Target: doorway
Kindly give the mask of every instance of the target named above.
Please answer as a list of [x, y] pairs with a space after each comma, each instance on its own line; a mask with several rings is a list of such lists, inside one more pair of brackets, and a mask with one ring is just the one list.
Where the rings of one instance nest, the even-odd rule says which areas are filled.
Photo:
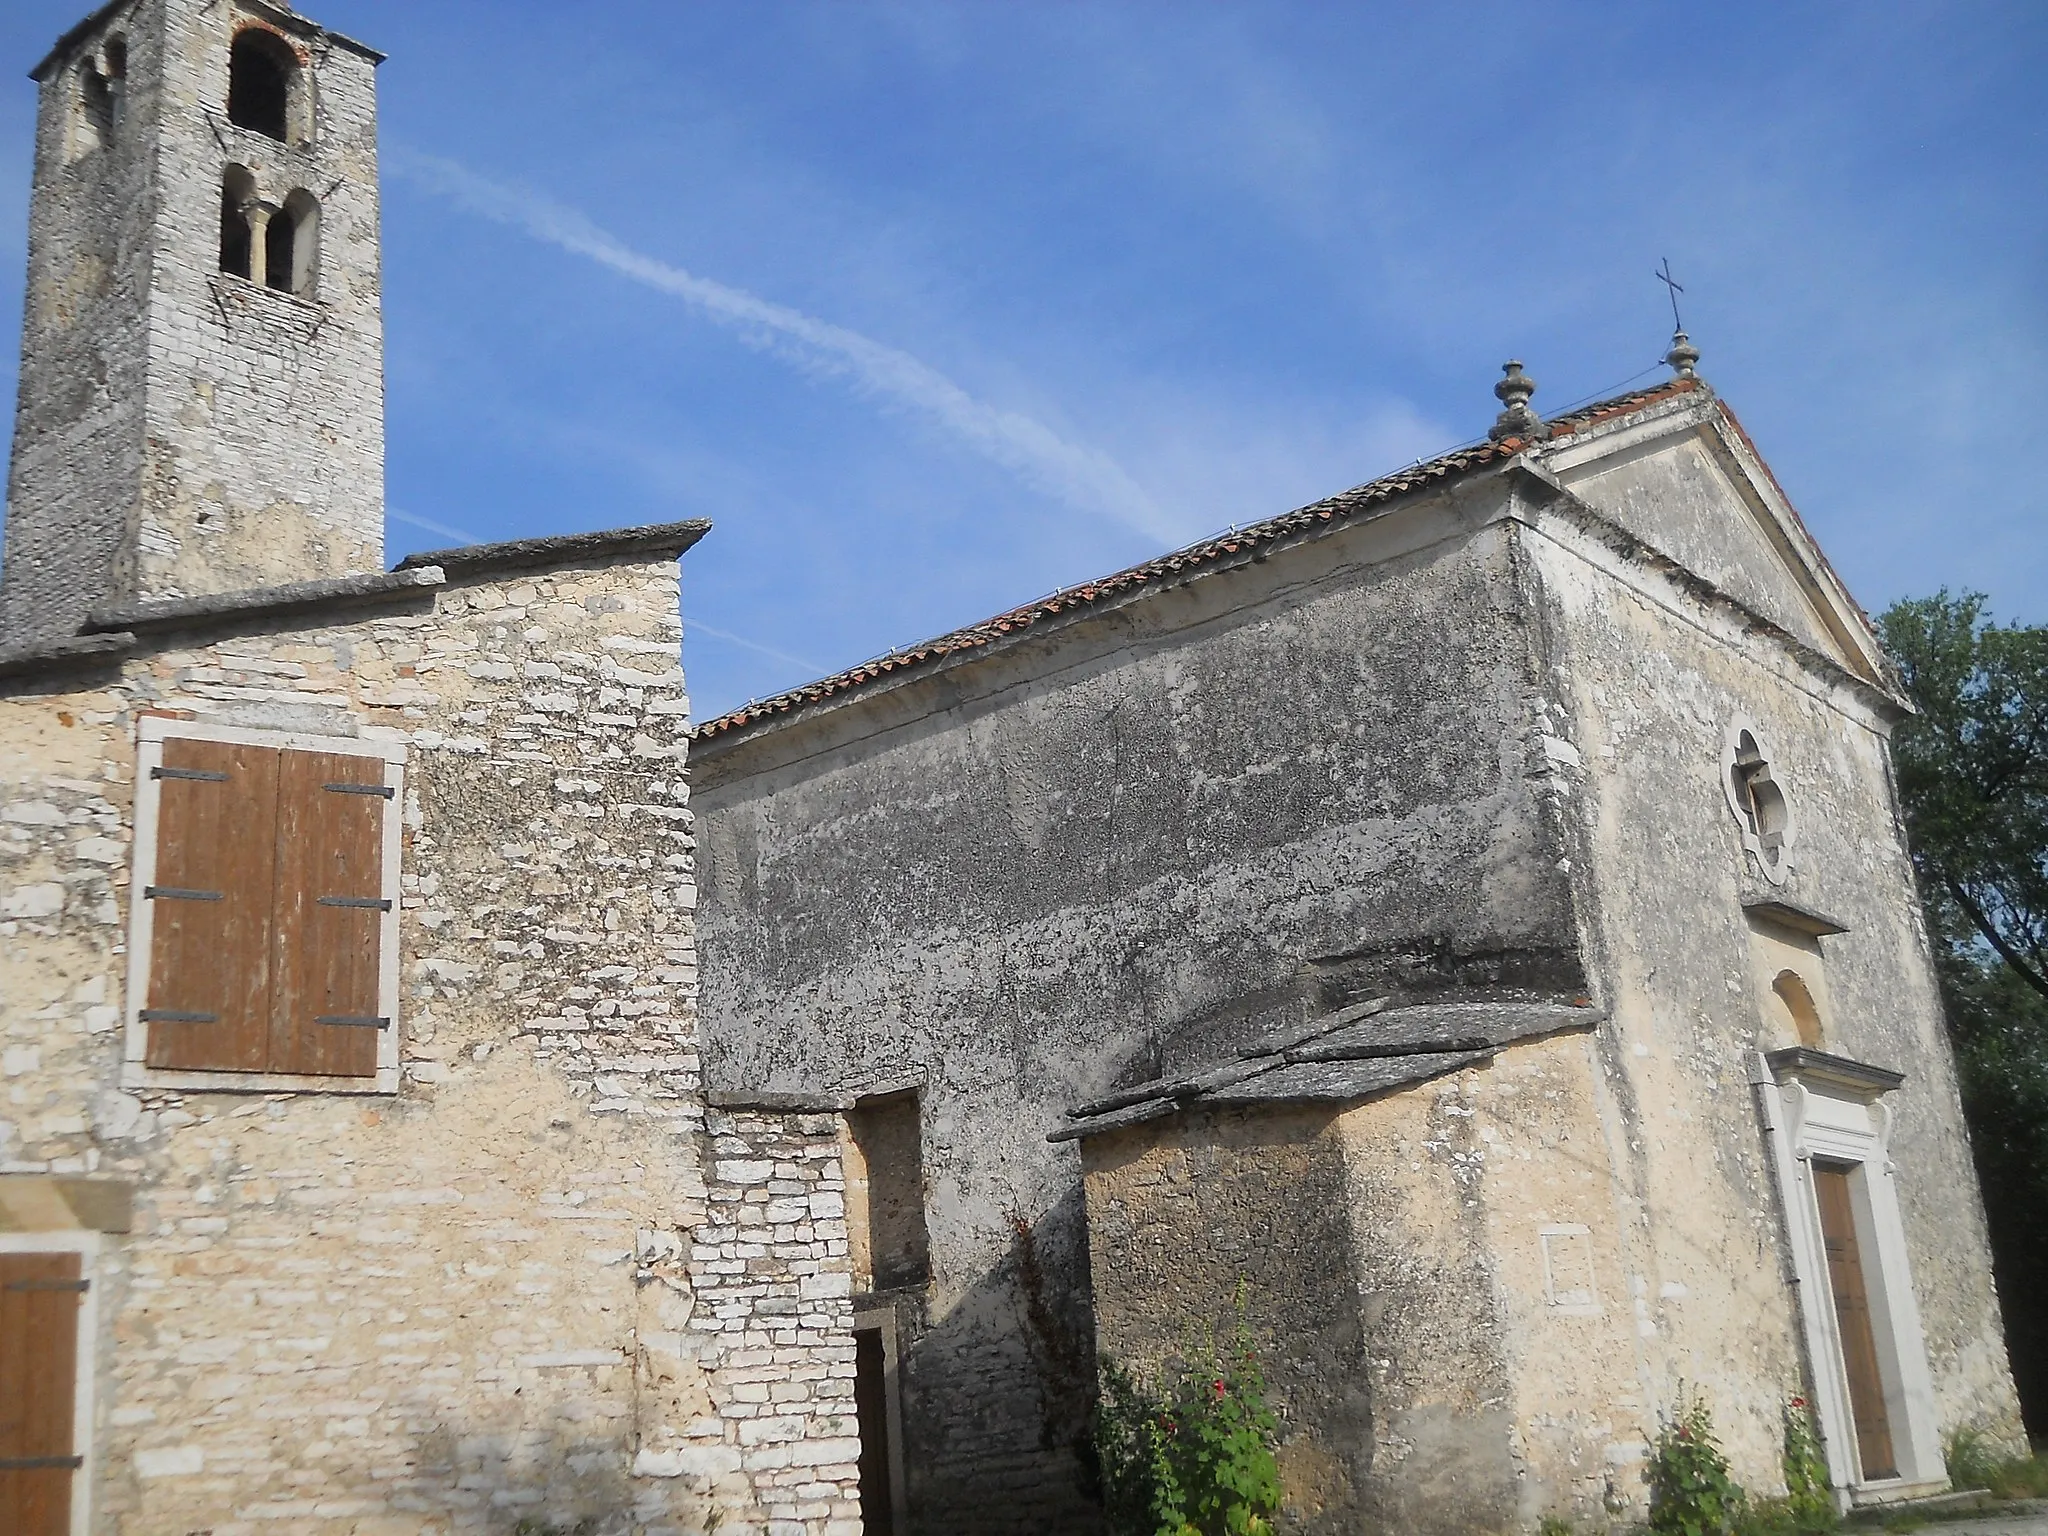
[[866, 1536], [898, 1536], [908, 1528], [898, 1318], [893, 1308], [883, 1306], [856, 1311], [854, 1318], [855, 1368], [855, 1405], [860, 1447], [858, 1467], [862, 1518]]
[[1814, 1161], [1813, 1180], [1844, 1374], [1846, 1378], [1862, 1480], [1869, 1481], [1897, 1478], [1898, 1471], [1863, 1259], [1856, 1229], [1852, 1166]]

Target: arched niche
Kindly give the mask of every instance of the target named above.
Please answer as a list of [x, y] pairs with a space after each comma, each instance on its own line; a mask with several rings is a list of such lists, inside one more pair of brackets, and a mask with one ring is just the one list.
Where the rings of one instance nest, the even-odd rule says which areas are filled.
[[1779, 972], [1772, 982], [1772, 991], [1780, 1001], [1800, 1045], [1817, 1050], [1824, 1049], [1824, 1031], [1820, 1010], [1806, 981], [1797, 971], [1787, 969]]

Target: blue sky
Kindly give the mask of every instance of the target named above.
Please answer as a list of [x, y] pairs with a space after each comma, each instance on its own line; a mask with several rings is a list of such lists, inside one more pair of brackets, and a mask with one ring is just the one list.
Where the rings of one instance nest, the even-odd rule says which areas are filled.
[[[1651, 269], [1670, 256], [1704, 363], [1865, 605], [1948, 585], [1986, 589], [2002, 616], [2048, 620], [2048, 510], [2033, 445], [2048, 396], [2048, 146], [2038, 96], [2048, 72], [2048, 8], [2035, 3], [1593, 6], [1161, 3], [701, 4], [568, 0], [323, 0], [309, 13], [382, 49], [392, 551], [703, 515], [718, 526], [685, 561], [686, 665], [703, 716], [1185, 542], [1351, 485], [1484, 432], [1501, 360], [1522, 357], [1551, 411], [1644, 374], [1668, 343], [1669, 312]], [[16, 72], [0, 101], [0, 323], [17, 334], [34, 88]], [[0, 11], [0, 55], [26, 71], [87, 0], [10, 0]]]

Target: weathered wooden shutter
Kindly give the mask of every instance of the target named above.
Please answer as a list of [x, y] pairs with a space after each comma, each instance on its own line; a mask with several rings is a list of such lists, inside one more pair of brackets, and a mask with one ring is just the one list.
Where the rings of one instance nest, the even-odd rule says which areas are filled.
[[154, 877], [137, 898], [152, 902], [149, 983], [143, 1017], [148, 1026], [147, 1064], [157, 1068], [256, 1072], [266, 1069], [271, 1014], [271, 921], [277, 844], [276, 811], [280, 753], [273, 749], [178, 738], [165, 741], [161, 766], [152, 770], [159, 783]]
[[12, 1536], [70, 1536], [74, 1476], [82, 1461], [73, 1444], [79, 1309], [86, 1286], [79, 1253], [0, 1254], [0, 1531]]
[[278, 788], [276, 909], [270, 1061], [275, 1072], [330, 1076], [375, 1076], [381, 1038], [393, 1021], [379, 1013], [380, 944], [384, 914], [391, 906], [383, 891], [383, 829], [388, 790], [381, 759], [290, 750], [284, 753]]

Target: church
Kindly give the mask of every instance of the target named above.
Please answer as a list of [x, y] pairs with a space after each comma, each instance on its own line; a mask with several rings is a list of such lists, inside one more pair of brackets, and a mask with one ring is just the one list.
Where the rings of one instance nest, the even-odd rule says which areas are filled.
[[1658, 385], [1545, 420], [1519, 362], [1493, 385], [1500, 413], [1473, 444], [692, 728], [675, 562], [711, 530], [700, 520], [385, 557], [376, 51], [269, 0], [111, 0], [41, 62], [26, 307], [0, 599], [0, 1528], [23, 1535], [921, 1535], [1102, 1530], [1091, 1423], [1101, 1357], [1152, 1370], [1243, 1304], [1277, 1408], [1285, 1531], [1508, 1536], [1552, 1516], [1596, 1532], [1641, 1519], [1648, 1442], [1686, 1398], [1709, 1404], [1741, 1482], [1775, 1491], [1784, 1406], [1810, 1401], [1843, 1508], [1939, 1494], [1948, 1435], [2021, 1439], [1970, 1153], [1892, 779], [1888, 735], [1911, 708], [1873, 632], [1681, 333]]

